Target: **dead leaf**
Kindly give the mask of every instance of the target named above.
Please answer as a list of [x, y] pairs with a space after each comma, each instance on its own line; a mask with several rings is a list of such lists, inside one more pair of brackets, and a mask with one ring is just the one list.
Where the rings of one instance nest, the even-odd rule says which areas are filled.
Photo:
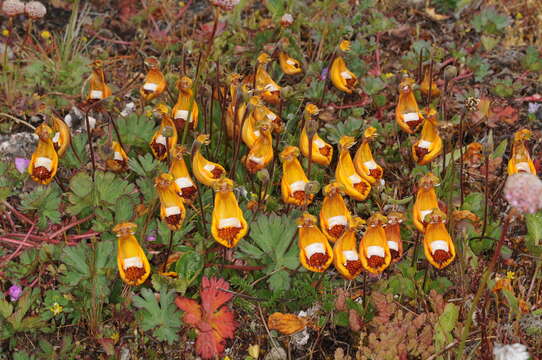
[[435, 21], [440, 21], [445, 20], [449, 18], [449, 16], [443, 15], [436, 13], [436, 12], [435, 8], [425, 8], [425, 14], [430, 18]]
[[491, 113], [488, 118], [487, 123], [488, 127], [495, 127], [502, 122], [507, 123], [505, 124], [511, 125], [515, 124], [519, 118], [519, 112], [515, 107], [509, 106], [496, 106], [491, 109]]
[[268, 325], [270, 329], [277, 330], [283, 334], [290, 335], [302, 330], [307, 326], [306, 320], [294, 314], [287, 314], [276, 312], [269, 316], [268, 321]]
[[347, 295], [345, 290], [341, 288], [337, 290], [337, 295], [335, 303], [335, 308], [339, 311], [346, 311], [346, 297]]
[[480, 221], [479, 217], [470, 211], [466, 210], [454, 210], [452, 214], [455, 223], [458, 223], [467, 220], [471, 222], [475, 227], [477, 230], [480, 226]]
[[363, 322], [359, 314], [358, 314], [356, 310], [350, 308], [349, 313], [349, 325], [351, 330], [355, 332], [357, 332], [361, 331], [363, 324]]

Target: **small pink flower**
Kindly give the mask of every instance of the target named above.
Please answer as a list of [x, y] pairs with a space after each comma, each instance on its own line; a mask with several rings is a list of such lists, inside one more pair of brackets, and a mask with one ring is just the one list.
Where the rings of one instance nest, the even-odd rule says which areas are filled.
[[508, 178], [504, 188], [504, 196], [505, 198], [511, 206], [516, 208], [523, 213], [533, 213], [542, 208], [542, 181], [535, 175], [527, 173], [519, 173], [512, 175]]
[[2, 11], [9, 17], [11, 17], [24, 13], [25, 7], [24, 3], [18, 0], [7, 0], [3, 2], [2, 7]]
[[10, 300], [13, 302], [18, 300], [22, 293], [22, 289], [20, 286], [16, 285], [12, 285], [8, 290], [8, 295], [10, 296]]
[[41, 2], [37, 1], [31, 1], [25, 5], [25, 11], [28, 16], [33, 19], [38, 19], [42, 18], [46, 15], [47, 11], [46, 8]]
[[229, 11], [233, 10], [234, 7], [239, 4], [240, 0], [210, 0], [211, 4], [225, 11]]
[[18, 157], [14, 159], [16, 169], [21, 173], [26, 173], [30, 162], [30, 160], [25, 158], [20, 158]]

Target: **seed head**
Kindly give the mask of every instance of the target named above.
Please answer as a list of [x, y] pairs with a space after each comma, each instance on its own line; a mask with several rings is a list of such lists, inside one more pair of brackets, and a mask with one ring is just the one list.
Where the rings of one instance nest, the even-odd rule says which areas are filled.
[[508, 178], [504, 188], [504, 196], [510, 205], [516, 208], [523, 213], [533, 213], [542, 208], [542, 181], [535, 175], [527, 173], [520, 173], [512, 175]]
[[2, 11], [9, 17], [11, 17], [24, 13], [25, 9], [25, 4], [18, 0], [7, 0], [3, 2], [2, 7]]

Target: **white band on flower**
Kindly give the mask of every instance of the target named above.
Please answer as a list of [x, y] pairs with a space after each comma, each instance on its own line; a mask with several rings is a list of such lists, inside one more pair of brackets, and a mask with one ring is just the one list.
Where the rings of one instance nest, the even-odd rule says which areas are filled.
[[214, 170], [216, 166], [212, 164], [206, 164], [204, 167], [204, 169], [210, 172]]
[[176, 178], [175, 182], [181, 190], [183, 188], [192, 187], [193, 185], [193, 184], [192, 180], [188, 177], [186, 177]]
[[188, 118], [188, 111], [186, 110], [177, 110], [175, 113], [174, 118], [176, 119], [180, 119], [187, 120]]
[[262, 157], [251, 156], [250, 155], [249, 160], [258, 164], [262, 164], [264, 162], [264, 158]]
[[432, 143], [433, 142], [431, 142], [424, 140], [420, 140], [417, 146], [417, 147], [425, 149], [429, 149]]
[[431, 253], [433, 254], [438, 250], [442, 250], [446, 252], [449, 252], [449, 247], [447, 242], [442, 240], [437, 240], [430, 243]]
[[344, 71], [340, 73], [341, 77], [346, 80], [352, 79], [353, 78], [351, 74], [347, 71]]
[[403, 118], [405, 122], [413, 121], [417, 121], [419, 120], [419, 116], [417, 112], [412, 112], [408, 113], [404, 113], [403, 115]]
[[166, 137], [162, 136], [164, 135], [159, 134], [156, 138], [155, 143], [165, 145], [163, 146], [167, 146], [167, 141]]
[[124, 161], [124, 159], [120, 153], [116, 151], [115, 150], [113, 157], [114, 160], [120, 161]]
[[296, 62], [295, 61], [291, 59], [287, 59], [286, 62], [288, 65], [295, 66], [296, 64]]
[[394, 241], [387, 241], [388, 247], [389, 247], [391, 251], [392, 250], [398, 251], [398, 243]]
[[268, 112], [266, 115], [266, 116], [270, 121], [274, 121], [277, 117], [273, 112]]
[[240, 220], [237, 218], [234, 217], [230, 218], [220, 219], [218, 227], [220, 229], [229, 228], [227, 227], [242, 228]]
[[362, 179], [356, 174], [354, 174], [350, 176], [349, 175], [349, 179], [352, 183], [354, 185], [362, 182]]
[[157, 90], [158, 85], [154, 83], [145, 83], [143, 87], [144, 90], [153, 92]]
[[531, 170], [529, 164], [526, 162], [518, 162], [520, 163], [516, 163], [516, 169], [519, 171], [524, 171], [530, 173], [531, 173]]
[[378, 256], [384, 258], [385, 256], [385, 251], [383, 247], [379, 246], [369, 246], [367, 249], [367, 257], [370, 258], [373, 256]]
[[320, 243], [313, 243], [309, 245], [308, 245], [304, 248], [306, 255], [306, 257], [310, 259], [313, 255], [318, 253], [325, 254], [326, 254], [324, 244]]
[[165, 209], [166, 217], [167, 217], [180, 214], [181, 212], [180, 208], [177, 206], [170, 206], [172, 207], [168, 207]]
[[318, 148], [319, 149], [320, 149], [326, 146], [325, 142], [318, 138], [316, 140], [315, 138], [313, 142]]
[[103, 97], [103, 92], [99, 90], [92, 90], [90, 94], [90, 99], [102, 99]]
[[44, 167], [49, 171], [51, 171], [52, 167], [52, 159], [45, 157], [38, 157], [35, 162], [34, 168], [35, 167]]
[[53, 138], [52, 137], [52, 142], [54, 143], [58, 143], [60, 139], [60, 132], [56, 132]]
[[426, 216], [431, 213], [432, 213], [432, 210], [424, 210], [420, 211], [420, 217], [422, 222], [424, 221], [425, 217]]
[[306, 186], [306, 182], [304, 181], [297, 181], [291, 184], [290, 185], [290, 189], [292, 193], [298, 191], [304, 191]]
[[344, 257], [346, 261], [355, 261], [359, 260], [359, 257], [357, 252], [352, 250], [346, 250], [342, 252]]
[[363, 164], [368, 170], [372, 170], [377, 169], [377, 165], [375, 161], [374, 160], [370, 160], [363, 163]]
[[131, 267], [143, 268], [143, 263], [140, 257], [132, 257], [124, 259], [123, 265], [123, 269], [125, 270]]
[[347, 218], [344, 216], [333, 216], [335, 217], [331, 217], [327, 220], [328, 222], [328, 229], [331, 229], [333, 226], [340, 225], [346, 226], [347, 224]]

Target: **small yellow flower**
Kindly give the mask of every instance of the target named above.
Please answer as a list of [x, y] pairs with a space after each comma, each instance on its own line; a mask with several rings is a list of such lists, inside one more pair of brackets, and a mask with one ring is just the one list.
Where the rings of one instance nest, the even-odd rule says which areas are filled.
[[45, 30], [41, 32], [40, 35], [43, 39], [47, 40], [51, 38], [51, 33], [49, 31]]
[[523, 17], [524, 17], [522, 13], [518, 12], [516, 15], [516, 19], [519, 20], [523, 19]]
[[49, 308], [49, 309], [55, 316], [63, 312], [63, 307], [56, 302], [55, 302], [52, 307]]
[[3, 29], [2, 31], [2, 35], [6, 37], [8, 37], [10, 35], [10, 31], [6, 29]]
[[515, 279], [515, 274], [516, 276], [515, 272], [511, 271], [508, 271], [507, 274], [507, 279], [511, 280]]
[[383, 74], [383, 77], [386, 79], [388, 79], [394, 76], [394, 74], [392, 73], [387, 73]]

